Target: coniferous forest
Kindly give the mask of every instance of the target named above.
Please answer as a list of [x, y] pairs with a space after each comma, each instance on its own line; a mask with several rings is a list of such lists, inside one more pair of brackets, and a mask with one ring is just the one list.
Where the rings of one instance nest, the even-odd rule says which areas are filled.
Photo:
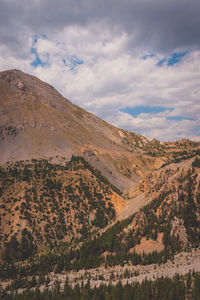
[[64, 289], [61, 290], [59, 282], [58, 281], [51, 292], [47, 290], [41, 293], [37, 287], [34, 291], [28, 290], [21, 294], [12, 293], [10, 294], [2, 294], [3, 299], [8, 300], [72, 300], [130, 300], [181, 300], [185, 299], [198, 300], [200, 299], [200, 274], [194, 272], [190, 273], [183, 277], [181, 277], [177, 274], [174, 278], [161, 278], [154, 281], [144, 281], [141, 283], [134, 283], [123, 285], [120, 280], [116, 286], [110, 285], [102, 285], [97, 288], [91, 288], [89, 279], [86, 285], [82, 285], [81, 288], [77, 283], [73, 288], [69, 286], [68, 281], [65, 282]]

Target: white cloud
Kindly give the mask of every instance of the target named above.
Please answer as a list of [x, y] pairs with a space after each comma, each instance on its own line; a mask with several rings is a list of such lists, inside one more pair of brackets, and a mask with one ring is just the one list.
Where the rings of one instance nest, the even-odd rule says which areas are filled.
[[183, 120], [179, 121], [173, 120], [169, 120], [162, 116], [150, 114], [141, 114], [135, 118], [126, 113], [120, 112], [115, 115], [111, 115], [106, 119], [111, 119], [111, 122], [115, 125], [121, 128], [126, 128], [131, 131], [135, 131], [143, 134], [147, 137], [159, 139], [163, 141], [176, 140], [176, 139], [189, 138], [195, 140], [199, 140], [199, 136], [193, 137], [194, 128], [199, 127], [199, 121], [195, 120]]
[[[4, 47], [0, 47], [0, 69], [18, 68], [33, 74], [55, 86], [67, 98], [119, 127], [142, 133], [147, 136], [164, 140], [175, 139], [184, 137], [193, 138], [200, 136], [200, 90], [199, 86], [200, 78], [200, 51], [196, 50], [192, 51], [182, 58], [181, 62], [172, 66], [165, 64], [160, 67], [156, 65], [162, 56], [156, 53], [154, 57], [149, 57], [145, 60], [140, 57], [146, 52], [129, 47], [130, 35], [126, 32], [121, 33], [102, 22], [97, 24], [91, 24], [86, 28], [76, 25], [66, 26], [55, 35], [45, 38], [40, 36], [34, 46], [41, 60], [49, 64], [44, 67], [38, 65], [35, 69], [30, 65], [35, 57], [31, 52], [25, 59], [17, 57], [6, 52]], [[135, 106], [161, 106], [174, 109], [157, 114], [141, 114], [135, 118], [128, 114], [119, 111], [124, 108]], [[74, 55], [85, 63], [78, 65], [72, 70], [69, 59]], [[176, 116], [188, 118], [195, 120], [170, 120], [166, 118]], [[27, 37], [27, 45], [31, 50], [32, 40]], [[67, 67], [63, 60], [69, 64]]]

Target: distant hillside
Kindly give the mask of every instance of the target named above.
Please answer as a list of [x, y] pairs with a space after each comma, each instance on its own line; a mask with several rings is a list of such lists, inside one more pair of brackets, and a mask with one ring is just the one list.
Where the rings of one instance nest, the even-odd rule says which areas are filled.
[[[147, 205], [139, 211], [127, 219], [119, 222], [105, 232], [101, 237], [90, 242], [81, 248], [82, 258], [90, 250], [90, 256], [84, 261], [77, 260], [76, 264], [81, 265], [81, 268], [88, 267], [94, 267], [103, 263], [110, 266], [131, 262], [133, 264], [145, 264], [166, 262], [167, 259], [173, 258], [174, 254], [182, 251], [191, 249], [193, 247], [199, 247], [200, 235], [200, 167], [199, 168], [200, 159], [196, 158], [193, 162], [190, 159], [176, 165], [172, 164], [160, 170], [148, 175], [139, 185], [141, 192], [145, 191], [146, 197], [151, 196], [153, 200]], [[80, 257], [76, 253], [75, 257]]]
[[[64, 252], [59, 250], [51, 252], [51, 267], [48, 263], [48, 255], [43, 257], [43, 264], [46, 260], [46, 270], [51, 270], [57, 265], [58, 270], [69, 269], [90, 268], [105, 265], [111, 266], [130, 262], [134, 265], [166, 262], [167, 259], [171, 258], [178, 252], [191, 249], [193, 247], [199, 247], [200, 233], [200, 160], [197, 156], [195, 160], [186, 160], [178, 164], [172, 164], [150, 174], [139, 183], [138, 189], [148, 197], [150, 196], [154, 200], [128, 218], [112, 225], [112, 223], [126, 204], [125, 200], [119, 195], [120, 192], [80, 157], [75, 157], [64, 166], [49, 163], [45, 160], [14, 164], [12, 168], [8, 165], [6, 170], [0, 170], [8, 184], [7, 188], [2, 180], [1, 191], [5, 204], [1, 205], [3, 237], [2, 242], [8, 260], [14, 246], [16, 242], [15, 235], [19, 242], [19, 253], [23, 249], [22, 242], [28, 245], [36, 244], [36, 250], [33, 246], [33, 253], [40, 249], [39, 245], [43, 243], [53, 249], [62, 241], [67, 241], [69, 245], [77, 245], [78, 249]], [[17, 191], [16, 185], [22, 194], [17, 200], [14, 191]], [[98, 233], [110, 223], [110, 227], [98, 237]], [[38, 269], [41, 262], [39, 260], [33, 269]], [[34, 185], [32, 178], [37, 181], [37, 189]], [[15, 224], [18, 219], [20, 224]]]

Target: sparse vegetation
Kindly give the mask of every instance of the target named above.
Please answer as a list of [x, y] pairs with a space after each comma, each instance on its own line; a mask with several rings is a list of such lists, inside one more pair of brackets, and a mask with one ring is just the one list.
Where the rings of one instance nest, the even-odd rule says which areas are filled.
[[[1, 243], [6, 245], [4, 258], [9, 261], [12, 259], [24, 259], [33, 254], [36, 250], [38, 244], [52, 247], [55, 242], [63, 240], [66, 236], [70, 239], [74, 238], [83, 239], [87, 238], [89, 233], [96, 230], [104, 227], [110, 222], [115, 219], [115, 212], [114, 207], [111, 201], [112, 194], [119, 191], [103, 177], [100, 172], [91, 167], [82, 157], [74, 157], [64, 165], [53, 164], [46, 160], [35, 160], [24, 162], [23, 161], [10, 164], [0, 168], [1, 188], [3, 204], [1, 204], [0, 211], [3, 217], [3, 212], [7, 210], [10, 214], [10, 232], [8, 241], [4, 232], [1, 232], [3, 238]], [[11, 227], [13, 226], [15, 217], [24, 220], [28, 231], [26, 231], [27, 242], [24, 241], [26, 228], [23, 225], [18, 232], [11, 234]], [[1, 220], [6, 223], [6, 218]], [[17, 250], [12, 254], [12, 249]], [[28, 247], [32, 249], [25, 249]]]

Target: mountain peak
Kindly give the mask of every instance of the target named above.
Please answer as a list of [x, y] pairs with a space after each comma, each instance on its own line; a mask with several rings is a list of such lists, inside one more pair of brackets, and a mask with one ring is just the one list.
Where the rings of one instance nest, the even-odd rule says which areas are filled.
[[[32, 91], [35, 92], [40, 89], [41, 90], [43, 90], [48, 88], [51, 90], [49, 91], [55, 90], [53, 87], [37, 78], [37, 77], [31, 75], [23, 72], [21, 70], [15, 69], [10, 69], [12, 70], [8, 70], [0, 72], [0, 82], [9, 84], [12, 86], [14, 86], [20, 90], [24, 90], [26, 85], [27, 87], [27, 89]], [[60, 95], [58, 92], [57, 93], [60, 97]]]
[[9, 70], [1, 71], [0, 74], [0, 76], [4, 75], [15, 74], [26, 74], [21, 71], [22, 70], [16, 69], [11, 69]]
[[32, 76], [25, 73], [20, 70], [16, 69], [10, 69], [12, 70], [7, 70], [0, 72], [0, 80], [9, 81], [7, 82], [12, 82], [12, 81], [17, 79], [21, 79], [25, 76]]
[[0, 79], [1, 81], [13, 84], [17, 89], [25, 91], [25, 85], [23, 81], [23, 75], [24, 73], [18, 70], [14, 69], [12, 70], [5, 71], [0, 73]]

